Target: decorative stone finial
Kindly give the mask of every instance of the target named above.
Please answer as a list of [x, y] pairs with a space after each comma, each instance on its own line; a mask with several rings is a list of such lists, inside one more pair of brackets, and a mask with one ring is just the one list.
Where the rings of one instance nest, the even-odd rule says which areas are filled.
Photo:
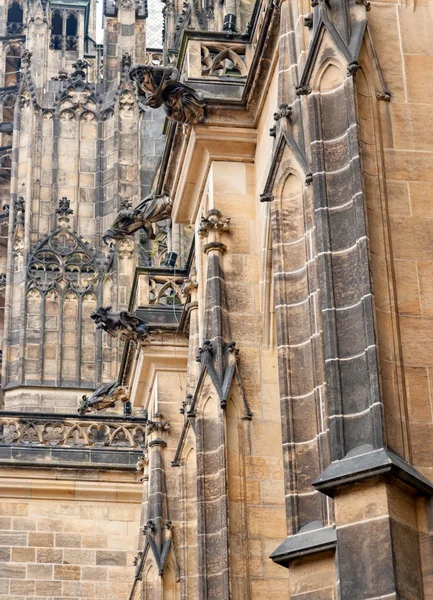
[[74, 79], [80, 79], [85, 80], [87, 77], [88, 70], [90, 65], [87, 61], [82, 59], [78, 59], [72, 66], [74, 70], [69, 78]]
[[73, 210], [70, 207], [70, 200], [66, 197], [61, 197], [58, 202], [58, 207], [55, 212], [58, 216], [59, 224], [66, 225], [70, 220], [69, 215], [73, 214]]

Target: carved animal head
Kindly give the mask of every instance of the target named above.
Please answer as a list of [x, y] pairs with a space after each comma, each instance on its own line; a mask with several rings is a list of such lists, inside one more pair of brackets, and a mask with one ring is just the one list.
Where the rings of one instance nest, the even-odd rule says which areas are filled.
[[148, 73], [152, 71], [152, 66], [137, 63], [133, 65], [132, 66], [129, 71], [129, 76], [130, 80], [134, 82], [136, 81], [140, 81], [146, 73]]
[[129, 389], [125, 386], [119, 386], [115, 389], [115, 393], [112, 395], [114, 396], [116, 400], [120, 400], [121, 402], [125, 402], [129, 401]]
[[107, 321], [108, 320], [108, 316], [112, 308], [111, 306], [105, 307], [100, 306], [97, 310], [92, 312], [90, 316], [93, 321], [98, 325]]

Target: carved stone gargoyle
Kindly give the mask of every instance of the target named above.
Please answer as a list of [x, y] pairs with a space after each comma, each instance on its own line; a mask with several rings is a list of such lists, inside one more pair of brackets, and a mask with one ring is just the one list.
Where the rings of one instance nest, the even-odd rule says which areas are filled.
[[78, 410], [78, 414], [82, 415], [91, 410], [100, 410], [116, 406], [115, 402], [119, 400], [126, 403], [129, 399], [129, 391], [125, 386], [120, 386], [117, 381], [101, 385], [91, 396], [83, 395]]
[[161, 195], [152, 194], [143, 199], [133, 210], [120, 210], [112, 225], [103, 236], [104, 243], [109, 244], [111, 240], [120, 240], [132, 234], [141, 229], [145, 229], [148, 239], [153, 239], [155, 236], [151, 224], [167, 219], [171, 218], [172, 203], [169, 197], [163, 194]]
[[179, 81], [179, 71], [174, 67], [155, 66], [151, 65], [135, 64], [130, 69], [129, 76], [136, 88], [136, 94], [139, 102], [152, 108], [158, 108], [162, 105], [168, 118], [174, 121], [182, 123], [201, 123], [206, 121], [205, 113], [206, 105], [195, 91]]
[[111, 306], [105, 307], [100, 306], [96, 311], [92, 312], [90, 316], [97, 326], [97, 329], [101, 329], [113, 337], [120, 335], [127, 339], [135, 338], [142, 339], [146, 339], [149, 335], [149, 331], [146, 322], [135, 315], [126, 311], [121, 311], [111, 312]]

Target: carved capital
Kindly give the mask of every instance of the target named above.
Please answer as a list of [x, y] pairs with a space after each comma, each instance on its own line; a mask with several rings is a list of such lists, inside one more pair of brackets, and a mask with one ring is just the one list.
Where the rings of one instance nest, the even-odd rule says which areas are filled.
[[216, 209], [212, 209], [207, 212], [206, 216], [202, 216], [198, 230], [199, 237], [203, 239], [208, 237], [211, 232], [217, 235], [228, 232], [231, 218], [223, 218], [222, 213]]
[[[159, 413], [155, 413], [154, 420], [148, 420], [146, 426], [146, 430], [147, 436], [154, 432], [158, 432], [162, 433], [169, 430], [170, 426], [169, 423], [162, 419], [163, 415]], [[150, 441], [149, 446], [152, 445]], [[158, 440], [153, 440], [154, 442]]]

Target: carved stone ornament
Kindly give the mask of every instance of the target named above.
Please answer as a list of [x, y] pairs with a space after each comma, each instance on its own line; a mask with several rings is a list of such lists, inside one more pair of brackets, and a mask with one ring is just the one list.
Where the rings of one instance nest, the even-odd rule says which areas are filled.
[[170, 427], [168, 423], [163, 419], [163, 415], [160, 413], [156, 413], [154, 416], [154, 420], [148, 420], [146, 426], [146, 430], [147, 436], [154, 432], [162, 433], [169, 430]]
[[121, 240], [141, 229], [145, 230], [148, 239], [154, 239], [155, 236], [151, 224], [167, 219], [171, 217], [172, 204], [170, 198], [164, 194], [162, 195], [151, 194], [141, 202], [133, 210], [121, 210], [118, 214], [112, 226], [107, 230], [103, 236], [103, 240], [107, 245], [113, 240]]
[[110, 447], [126, 452], [137, 449], [145, 449], [145, 430], [144, 423], [126, 422], [120, 419], [107, 422], [96, 421], [93, 417], [86, 420], [78, 419], [51, 414], [47, 414], [29, 419], [20, 419], [7, 414], [0, 415], [0, 444], [20, 447], [24, 446], [29, 447], [93, 448]]
[[59, 222], [69, 222], [69, 215], [73, 215], [73, 211], [74, 210], [70, 209], [70, 202], [68, 198], [66, 197], [62, 197], [59, 201], [59, 206], [55, 211], [56, 214], [59, 215]]
[[123, 402], [129, 401], [129, 390], [124, 386], [120, 386], [117, 381], [102, 385], [90, 396], [83, 395], [78, 410], [78, 414], [82, 415], [91, 410], [100, 410], [115, 406], [115, 402], [119, 400]]
[[152, 108], [163, 106], [168, 119], [182, 123], [201, 123], [206, 121], [205, 113], [206, 105], [195, 91], [179, 81], [179, 72], [175, 67], [170, 67], [136, 64], [131, 67], [129, 74], [131, 81], [135, 84], [137, 97], [141, 103]]
[[292, 114], [292, 107], [286, 103], [281, 103], [279, 106], [277, 111], [275, 112], [273, 117], [275, 121], [278, 121], [283, 118], [290, 118]]
[[[111, 266], [114, 257], [109, 251], [108, 256], [100, 255], [75, 231], [71, 231], [68, 224], [70, 216], [73, 212], [70, 208], [70, 201], [65, 197], [60, 199], [58, 207], [55, 211], [58, 217], [58, 222], [50, 233], [39, 241], [29, 256], [27, 267], [27, 283], [29, 289], [34, 288], [44, 291], [56, 288], [63, 293], [70, 289], [80, 293], [95, 290], [101, 282], [104, 274]], [[24, 214], [22, 209], [17, 208], [17, 225], [20, 214]], [[20, 228], [15, 226], [16, 232]]]
[[192, 292], [198, 288], [197, 274], [196, 271], [193, 271], [188, 278], [184, 279], [181, 291], [185, 296], [189, 296]]
[[207, 214], [202, 216], [198, 230], [198, 233], [201, 238], [207, 238], [210, 232], [212, 231], [220, 233], [228, 232], [231, 218], [222, 218], [222, 214], [219, 210], [215, 209], [210, 209]]
[[92, 312], [90, 316], [97, 326], [97, 329], [101, 329], [113, 337], [120, 335], [124, 338], [129, 339], [133, 338], [146, 339], [149, 335], [149, 331], [146, 322], [135, 315], [126, 311], [121, 311], [111, 312], [111, 306], [105, 307], [100, 306], [96, 311]]

